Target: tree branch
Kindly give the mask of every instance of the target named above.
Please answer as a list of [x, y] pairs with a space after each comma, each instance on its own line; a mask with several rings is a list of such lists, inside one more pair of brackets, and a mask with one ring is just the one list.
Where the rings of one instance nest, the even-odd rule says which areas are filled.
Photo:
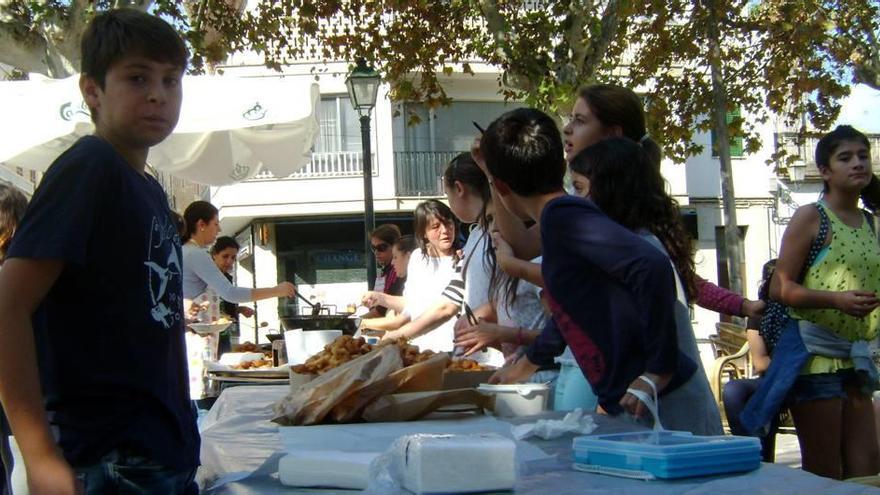
[[586, 69], [586, 73], [580, 73], [581, 78], [590, 78], [595, 73], [595, 69], [604, 57], [616, 33], [619, 26], [620, 14], [621, 9], [626, 7], [630, 4], [628, 0], [609, 0], [604, 11], [601, 26], [600, 35], [590, 40], [590, 47], [584, 60], [582, 67]]
[[506, 62], [507, 71], [503, 78], [503, 82], [508, 85], [527, 92], [534, 88], [534, 80], [529, 75], [527, 70], [523, 70], [527, 64], [522, 58], [513, 53], [510, 36], [516, 36], [512, 32], [507, 21], [501, 13], [496, 0], [480, 0], [480, 7], [486, 21], [486, 25], [492, 36], [496, 46], [494, 55]]
[[6, 22], [0, 22], [0, 63], [14, 67], [26, 72], [38, 73], [46, 75], [50, 75], [48, 66], [45, 60], [47, 44], [46, 40], [14, 23]]
[[573, 77], [577, 78], [580, 74], [586, 60], [586, 55], [587, 47], [584, 41], [583, 33], [587, 18], [586, 19], [585, 11], [592, 11], [592, 1], [588, 2], [588, 5], [583, 6], [576, 0], [572, 0], [570, 5], [568, 19], [569, 27], [565, 35], [569, 49], [570, 49], [574, 72]]

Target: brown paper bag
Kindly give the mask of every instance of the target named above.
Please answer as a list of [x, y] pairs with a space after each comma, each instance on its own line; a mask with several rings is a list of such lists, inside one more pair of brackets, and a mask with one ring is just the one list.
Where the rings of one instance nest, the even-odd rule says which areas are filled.
[[365, 387], [384, 380], [390, 375], [404, 366], [398, 346], [387, 346], [361, 356], [330, 371], [299, 387], [274, 405], [275, 416], [272, 421], [283, 425], [292, 426], [317, 424], [325, 418], [334, 406], [339, 404]]
[[450, 359], [447, 353], [439, 353], [424, 361], [395, 371], [385, 378], [365, 386], [336, 405], [332, 410], [331, 417], [336, 421], [342, 423], [351, 421], [359, 417], [362, 410], [377, 398], [388, 394], [442, 389], [444, 371]]
[[417, 420], [442, 407], [457, 405], [471, 405], [483, 409], [494, 410], [495, 397], [483, 394], [476, 390], [467, 388], [454, 390], [434, 391], [394, 394], [381, 397], [366, 407], [362, 414], [364, 420], [370, 422], [391, 422]]

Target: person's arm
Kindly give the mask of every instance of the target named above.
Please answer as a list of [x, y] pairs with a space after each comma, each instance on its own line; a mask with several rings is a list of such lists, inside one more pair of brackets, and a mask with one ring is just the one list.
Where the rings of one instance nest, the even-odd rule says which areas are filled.
[[748, 329], [746, 334], [749, 345], [749, 353], [752, 360], [752, 366], [755, 373], [762, 374], [769, 368], [770, 362], [770, 357], [764, 340], [758, 330]]
[[706, 309], [722, 314], [734, 316], [751, 317], [760, 317], [766, 307], [765, 302], [758, 300], [750, 300], [725, 288], [719, 286], [701, 277], [696, 276], [697, 295], [696, 304]]
[[541, 367], [553, 364], [554, 358], [564, 353], [566, 342], [556, 326], [555, 321], [551, 318], [547, 322], [544, 328], [522, 355], [512, 363], [502, 368], [490, 377], [489, 383], [498, 383], [505, 384], [522, 382], [534, 373]]
[[406, 301], [403, 296], [395, 296], [375, 291], [367, 291], [362, 297], [361, 304], [372, 309], [376, 306], [382, 306], [400, 313], [404, 309]]
[[525, 260], [516, 257], [511, 246], [504, 238], [499, 231], [492, 231], [492, 241], [495, 252], [498, 265], [507, 275], [513, 278], [522, 279], [530, 283], [539, 287], [543, 287], [544, 283], [540, 264]]
[[64, 263], [60, 260], [13, 258], [6, 261], [0, 273], [0, 317], [0, 400], [20, 449], [26, 468], [30, 493], [56, 493], [73, 494], [76, 490], [76, 480], [72, 470], [55, 444], [44, 409], [31, 317], [61, 273]]
[[498, 348], [504, 343], [523, 345], [529, 345], [540, 335], [541, 331], [500, 325], [492, 322], [480, 321], [477, 325], [471, 326], [460, 331], [455, 340], [455, 345], [467, 349], [464, 355], [469, 356], [486, 347], [493, 347]]
[[788, 225], [782, 239], [780, 252], [770, 288], [771, 297], [790, 307], [799, 308], [836, 309], [853, 316], [864, 317], [880, 304], [876, 294], [866, 291], [849, 291], [839, 292], [808, 289], [799, 283], [798, 279], [805, 264], [814, 238], [818, 235], [820, 216], [814, 205], [807, 205], [797, 210]]
[[234, 286], [223, 274], [210, 257], [207, 251], [200, 251], [186, 257], [186, 269], [191, 270], [209, 287], [214, 290], [221, 299], [234, 303], [240, 303], [260, 300], [277, 297], [293, 297], [295, 293], [295, 288], [290, 282], [284, 282], [272, 288], [258, 288], [254, 289]]
[[388, 317], [377, 318], [366, 320], [362, 320], [361, 327], [374, 330], [381, 330], [388, 331], [397, 329], [411, 320], [408, 314], [402, 313], [401, 314]]
[[396, 330], [387, 332], [384, 338], [404, 338], [411, 339], [432, 331], [453, 317], [458, 313], [460, 306], [444, 298], [431, 308], [420, 315], [414, 320], [401, 326]]

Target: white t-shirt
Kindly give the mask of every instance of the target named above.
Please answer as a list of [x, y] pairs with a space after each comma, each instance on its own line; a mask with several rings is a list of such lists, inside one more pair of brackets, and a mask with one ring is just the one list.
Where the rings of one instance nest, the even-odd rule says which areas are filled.
[[[454, 259], [451, 255], [436, 258], [424, 256], [421, 249], [417, 248], [412, 253], [408, 264], [406, 281], [403, 293], [405, 304], [403, 313], [408, 315], [413, 320], [436, 304], [442, 292], [454, 274]], [[454, 337], [453, 329], [455, 321], [449, 320], [439, 327], [412, 340], [413, 344], [419, 346], [421, 350], [431, 349], [436, 352], [447, 352], [452, 350]]]

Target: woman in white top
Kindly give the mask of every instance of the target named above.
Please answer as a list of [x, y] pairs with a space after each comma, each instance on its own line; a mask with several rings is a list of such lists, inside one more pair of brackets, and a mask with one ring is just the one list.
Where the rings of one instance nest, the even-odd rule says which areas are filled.
[[184, 299], [190, 301], [211, 289], [221, 299], [234, 303], [240, 303], [278, 297], [295, 297], [295, 287], [289, 282], [283, 282], [272, 288], [256, 288], [236, 287], [226, 278], [211, 258], [208, 249], [221, 230], [216, 207], [205, 201], [196, 201], [189, 205], [183, 214], [186, 230], [182, 240], [183, 290]]
[[[488, 304], [494, 269], [488, 236], [486, 231], [490, 196], [488, 180], [473, 160], [469, 153], [461, 153], [450, 162], [443, 175], [445, 188], [450, 209], [463, 224], [473, 224], [453, 278], [449, 280], [440, 298], [428, 302], [433, 305], [411, 322], [388, 334], [388, 338], [422, 335], [446, 324], [466, 307], [468, 312]], [[481, 356], [481, 361], [490, 361], [490, 355]], [[500, 355], [495, 359], [500, 364]]]
[[[414, 211], [414, 236], [419, 247], [412, 253], [407, 269], [407, 279], [402, 296], [393, 296], [369, 291], [363, 298], [364, 304], [371, 306], [378, 304], [401, 312], [398, 316], [391, 319], [385, 318], [362, 321], [362, 327], [383, 330], [394, 330], [414, 318], [418, 317], [432, 306], [438, 299], [455, 272], [456, 250], [456, 233], [455, 218], [448, 206], [438, 200], [429, 200], [419, 204]], [[413, 339], [412, 343], [423, 349], [429, 349], [439, 352], [451, 351], [453, 347], [453, 322], [450, 321], [435, 330], [420, 336], [407, 335]], [[393, 338], [402, 336], [389, 331], [384, 338]]]

